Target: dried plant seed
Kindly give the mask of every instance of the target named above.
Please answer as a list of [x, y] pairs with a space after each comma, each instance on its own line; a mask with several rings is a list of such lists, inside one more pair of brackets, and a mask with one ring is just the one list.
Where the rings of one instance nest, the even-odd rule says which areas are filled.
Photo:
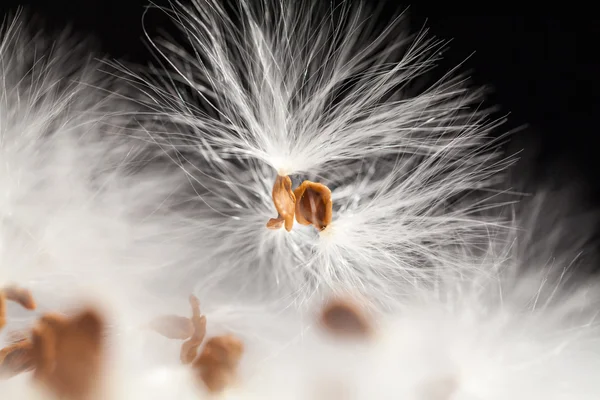
[[232, 335], [226, 335], [224, 336], [214, 337], [208, 340], [201, 354], [193, 365], [198, 375], [209, 391], [213, 393], [220, 392], [233, 383], [236, 378], [237, 368], [241, 359], [244, 349], [243, 343], [239, 339]]
[[267, 228], [272, 229], [280, 229], [283, 225], [287, 231], [291, 231], [294, 222], [294, 218], [296, 198], [292, 189], [292, 183], [290, 177], [278, 175], [274, 184], [272, 192], [272, 199], [275, 207], [278, 213], [278, 217], [274, 219], [270, 219], [267, 224]]
[[332, 217], [332, 205], [331, 192], [329, 188], [322, 184], [309, 181], [304, 181], [294, 192], [296, 199], [295, 214], [297, 222], [303, 225], [313, 225], [320, 231], [324, 229], [331, 223]]
[[323, 310], [321, 316], [321, 323], [330, 332], [341, 336], [366, 337], [370, 335], [373, 329], [369, 320], [362, 312], [359, 307], [348, 301], [340, 300], [335, 300], [327, 304]]

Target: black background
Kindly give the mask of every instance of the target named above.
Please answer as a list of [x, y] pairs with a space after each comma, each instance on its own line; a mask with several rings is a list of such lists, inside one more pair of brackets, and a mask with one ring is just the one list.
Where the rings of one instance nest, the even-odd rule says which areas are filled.
[[[539, 151], [540, 171], [547, 174], [563, 174], [562, 178], [585, 186], [591, 197], [597, 199], [600, 192], [598, 181], [600, 165], [596, 135], [596, 121], [600, 84], [598, 64], [595, 60], [600, 34], [600, 18], [593, 12], [580, 9], [577, 14], [560, 9], [555, 11], [532, 7], [532, 12], [525, 12], [522, 8], [506, 6], [504, 10], [486, 3], [477, 10], [470, 4], [466, 7], [419, 1], [408, 8], [412, 27], [419, 30], [425, 23], [433, 34], [443, 39], [452, 39], [449, 51], [445, 53], [445, 67], [449, 68], [465, 60], [464, 68], [472, 71], [473, 82], [491, 87], [490, 102], [499, 105], [502, 113], [510, 113], [507, 129], [527, 124], [530, 128], [521, 134], [535, 139], [529, 142]], [[4, 15], [20, 5], [33, 14], [41, 16], [50, 28], [59, 30], [70, 24], [76, 33], [97, 38], [102, 50], [111, 56], [131, 61], [144, 63], [150, 59], [150, 55], [142, 40], [141, 16], [147, 2], [143, 0], [46, 0], [17, 2], [13, 0], [1, 2]], [[156, 12], [146, 25], [151, 35], [155, 33], [168, 21], [159, 19]], [[559, 160], [568, 170], [545, 168], [554, 160]], [[407, 6], [390, 1], [388, 6], [400, 10]], [[159, 6], [168, 4], [167, 0], [154, 0]]]

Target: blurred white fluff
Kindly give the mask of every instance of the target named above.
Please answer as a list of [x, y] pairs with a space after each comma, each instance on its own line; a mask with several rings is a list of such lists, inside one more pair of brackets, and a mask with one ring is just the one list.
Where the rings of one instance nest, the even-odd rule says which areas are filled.
[[[180, 170], [160, 161], [160, 152], [153, 150], [150, 144], [135, 138], [135, 124], [123, 116], [133, 107], [115, 93], [113, 83], [98, 72], [98, 64], [89, 57], [86, 46], [65, 35], [53, 41], [42, 34], [29, 36], [24, 25], [28, 20], [20, 14], [4, 23], [0, 41], [0, 286], [15, 284], [32, 290], [42, 311], [58, 308], [83, 295], [90, 300], [99, 296], [111, 296], [114, 301], [136, 302], [137, 296], [152, 297], [149, 286], [160, 270], [183, 261], [190, 248], [185, 239], [183, 216], [175, 209], [188, 182]], [[12, 323], [7, 329], [16, 329], [27, 315], [11, 305], [9, 312]]]
[[[598, 320], [600, 287], [597, 279], [577, 280], [571, 271], [581, 252], [576, 248], [558, 253], [554, 251], [555, 239], [571, 236], [569, 219], [554, 219], [551, 211], [556, 199], [551, 199], [551, 206], [542, 208], [545, 219], [532, 226], [527, 223], [519, 234], [491, 242], [485, 257], [471, 260], [475, 263], [467, 277], [448, 270], [435, 289], [414, 289], [398, 312], [371, 315], [377, 334], [370, 340], [358, 341], [344, 340], [330, 335], [319, 326], [314, 315], [291, 310], [283, 313], [267, 305], [232, 307], [230, 312], [208, 312], [209, 335], [232, 331], [244, 339], [247, 350], [243, 357], [237, 384], [216, 397], [223, 399], [345, 399], [468, 400], [597, 399], [600, 395], [597, 372], [600, 367], [600, 327]], [[103, 397], [117, 400], [210, 399], [216, 396], [207, 394], [191, 372], [177, 363], [178, 344], [139, 330], [117, 338], [115, 365], [109, 376], [111, 396]], [[550, 235], [540, 236], [529, 234], [542, 225], [553, 227]], [[12, 387], [30, 388], [21, 377], [11, 383]], [[536, 215], [540, 210], [539, 205], [530, 203], [526, 210]], [[590, 232], [582, 229], [576, 236], [583, 239]]]
[[[541, 193], [522, 205], [514, 226], [519, 228], [491, 241], [484, 257], [473, 258], [468, 274], [446, 270], [435, 289], [414, 289], [398, 312], [371, 315], [378, 332], [373, 341], [346, 341], [331, 337], [311, 321], [310, 315], [292, 313], [273, 318], [268, 311], [248, 315], [245, 335], [256, 334], [272, 345], [243, 359], [239, 384], [220, 397], [227, 399], [355, 399], [457, 400], [597, 399], [600, 395], [600, 383], [597, 378], [600, 362], [600, 325], [598, 319], [600, 300], [600, 281], [577, 273], [577, 269], [595, 261], [595, 251], [589, 254], [584, 244], [592, 233], [590, 227], [577, 223], [579, 230], [575, 233], [571, 228], [578, 216], [559, 211], [566, 208], [565, 198], [554, 193]], [[176, 368], [162, 375], [170, 384], [177, 382], [178, 391], [186, 387]], [[287, 343], [281, 341], [285, 336], [269, 341], [285, 329], [290, 329]], [[568, 241], [581, 245], [565, 249], [560, 245]], [[298, 319], [302, 315], [304, 329], [298, 329]], [[194, 391], [194, 382], [188, 382], [188, 389]], [[238, 325], [245, 318], [240, 314]], [[289, 323], [293, 315], [296, 323]]]
[[[423, 90], [416, 88], [420, 78], [434, 66], [444, 46], [424, 32], [414, 36], [406, 34], [402, 15], [380, 30], [366, 8], [316, 1], [236, 1], [230, 10], [220, 0], [195, 0], [162, 10], [171, 16], [189, 42], [152, 41], [162, 60], [156, 74], [140, 78], [138, 73], [128, 71], [141, 83], [146, 102], [157, 114], [151, 123], [157, 139], [190, 176], [198, 192], [197, 232], [198, 238], [197, 261], [182, 272], [186, 282], [195, 279], [199, 292], [284, 298], [297, 304], [330, 290], [362, 291], [378, 304], [392, 307], [406, 287], [428, 282], [438, 268], [461, 269], [465, 265], [456, 254], [487, 241], [486, 236], [501, 223], [498, 218], [484, 218], [478, 213], [493, 202], [480, 201], [490, 194], [465, 200], [471, 191], [484, 190], [508, 161], [498, 157], [490, 131], [500, 122], [488, 119], [487, 110], [480, 109], [481, 91], [467, 88], [464, 77], [451, 73]], [[265, 223], [278, 215], [270, 196], [276, 174], [290, 175], [295, 186], [307, 179], [323, 183], [333, 191], [333, 223], [321, 233], [296, 223], [291, 232], [266, 230]]]

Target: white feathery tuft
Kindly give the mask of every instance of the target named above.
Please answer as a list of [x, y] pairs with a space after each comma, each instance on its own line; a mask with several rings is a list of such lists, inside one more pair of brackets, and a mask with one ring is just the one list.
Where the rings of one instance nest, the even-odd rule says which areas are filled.
[[[169, 162], [161, 162], [161, 152], [138, 138], [140, 131], [124, 114], [133, 108], [114, 88], [115, 83], [98, 72], [99, 63], [87, 56], [86, 46], [71, 39], [66, 34], [54, 41], [41, 34], [29, 36], [25, 27], [27, 19], [19, 14], [3, 26], [0, 41], [0, 186], [0, 287], [13, 284], [32, 290], [42, 312], [67, 307], [75, 300], [107, 297], [132, 303], [156, 293], [155, 279], [161, 270], [185, 261], [190, 253], [183, 214], [177, 210], [188, 185], [185, 175]], [[11, 330], [28, 323], [34, 315], [10, 306]]]
[[[489, 119], [487, 110], [481, 109], [482, 91], [469, 89], [464, 78], [450, 73], [422, 90], [416, 87], [424, 74], [434, 67], [444, 46], [423, 32], [411, 37], [402, 29], [403, 15], [378, 30], [368, 9], [343, 4], [263, 0], [256, 7], [244, 0], [240, 0], [229, 10], [217, 0], [194, 0], [188, 7], [177, 1], [173, 9], [165, 9], [182, 31], [187, 43], [152, 41], [163, 66], [153, 78], [126, 71], [139, 81], [146, 104], [157, 114], [150, 123], [155, 138], [184, 169], [197, 189], [197, 262], [181, 273], [186, 281], [196, 279], [199, 294], [227, 291], [236, 296], [283, 298], [301, 304], [330, 291], [358, 290], [377, 303], [391, 307], [406, 287], [423, 284], [436, 276], [438, 267], [460, 269], [465, 265], [456, 254], [487, 241], [489, 231], [501, 228], [500, 218], [483, 218], [481, 212], [493, 203], [483, 192], [510, 161], [500, 158], [491, 131], [501, 122]], [[265, 224], [278, 215], [270, 195], [277, 175], [289, 175], [296, 186], [306, 179], [326, 185], [332, 191], [333, 221], [321, 232], [296, 222], [291, 232], [267, 230]]]
[[[168, 42], [160, 51], [170, 66], [158, 81], [142, 77], [143, 94], [116, 90], [112, 79], [101, 78], [97, 65], [65, 38], [51, 44], [41, 36], [27, 37], [20, 15], [3, 27], [0, 42], [0, 289], [12, 283], [31, 290], [42, 314], [94, 303], [106, 322], [105, 374], [96, 375], [101, 386], [93, 398], [117, 400], [212, 399], [198, 368], [181, 365], [180, 343], [149, 329], [149, 321], [162, 314], [190, 316], [189, 292], [194, 286], [207, 322], [206, 339], [233, 333], [245, 346], [231, 383], [219, 399], [285, 399], [527, 400], [600, 399], [600, 327], [598, 320], [600, 285], [597, 279], [577, 280], [573, 270], [597, 257], [585, 258], [591, 227], [557, 213], [564, 199], [551, 192], [536, 195], [505, 213], [488, 210], [502, 202], [488, 193], [509, 161], [501, 158], [489, 134], [496, 124], [477, 108], [480, 93], [467, 90], [460, 79], [445, 79], [424, 90], [415, 92], [409, 83], [434, 65], [437, 48], [422, 35], [390, 42], [401, 28], [399, 20], [378, 33], [363, 9], [322, 4], [265, 1], [256, 9], [240, 0], [236, 14], [215, 0], [193, 0], [194, 7], [169, 10], [191, 42], [188, 51]], [[291, 175], [295, 185], [308, 178], [332, 189], [333, 221], [322, 231], [296, 223], [291, 231], [265, 229], [266, 222], [277, 215], [270, 193], [276, 174]], [[354, 309], [370, 324], [362, 337], [344, 340], [318, 323], [322, 300], [331, 294], [358, 294], [365, 307]], [[26, 373], [0, 382], [2, 400], [55, 400]], [[15, 344], [9, 336], [15, 329], [29, 329], [36, 314], [10, 306], [0, 345]]]

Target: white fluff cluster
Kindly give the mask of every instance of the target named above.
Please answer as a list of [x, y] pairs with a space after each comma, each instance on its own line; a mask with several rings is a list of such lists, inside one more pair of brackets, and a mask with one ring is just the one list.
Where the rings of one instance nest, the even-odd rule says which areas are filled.
[[[85, 302], [97, 305], [108, 322], [106, 366], [97, 398], [114, 400], [259, 399], [551, 400], [600, 398], [600, 328], [597, 321], [600, 287], [595, 279], [578, 281], [571, 270], [581, 261], [579, 238], [588, 238], [591, 228], [577, 224], [577, 236], [568, 217], [555, 217], [561, 198], [538, 196], [503, 214], [497, 210], [502, 201], [491, 194], [510, 161], [500, 156], [490, 131], [497, 125], [479, 105], [482, 93], [468, 89], [463, 79], [449, 76], [423, 89], [414, 83], [435, 65], [441, 46], [423, 34], [407, 36], [399, 18], [380, 30], [365, 9], [332, 3], [261, 0], [259, 6], [240, 0], [230, 9], [217, 0], [193, 0], [166, 10], [181, 28], [188, 43], [151, 42], [162, 57], [162, 67], [142, 76], [121, 66], [125, 80], [107, 78], [81, 47], [65, 37], [55, 42], [26, 34], [20, 15], [2, 28], [0, 51], [0, 289], [13, 283], [31, 290], [42, 312], [68, 310]], [[147, 329], [147, 322], [161, 314], [190, 315], [186, 297], [194, 292], [208, 321], [206, 338], [232, 333], [245, 344], [235, 382], [220, 394], [209, 393], [194, 369], [180, 364], [180, 343]], [[266, 229], [267, 220], [278, 216], [270, 193], [277, 174], [290, 176], [295, 185], [309, 179], [332, 189], [333, 221], [323, 231], [296, 223], [291, 231]], [[364, 300], [362, 312], [375, 334], [360, 338], [340, 338], [317, 321], [324, 300], [334, 293]], [[1, 400], [55, 400], [26, 373], [0, 381]], [[0, 333], [0, 349], [11, 342], [9, 332], [29, 328], [39, 314], [8, 305], [6, 326]]]
[[[185, 241], [185, 217], [179, 212], [172, 211], [181, 200], [187, 181], [179, 169], [161, 161], [159, 153], [140, 140], [132, 138], [140, 131], [125, 116], [131, 107], [113, 88], [111, 82], [100, 74], [98, 66], [86, 56], [88, 50], [65, 37], [56, 41], [46, 40], [43, 36], [27, 37], [23, 19], [19, 15], [3, 27], [0, 45], [0, 186], [0, 286], [16, 283], [33, 291], [43, 312], [84, 295], [90, 298], [107, 293], [134, 303], [135, 296], [146, 296], [145, 284], [151, 284], [157, 272], [184, 261], [191, 248]], [[20, 315], [19, 308], [10, 308], [12, 316]]]
[[[402, 29], [403, 15], [381, 29], [365, 8], [317, 2], [235, 2], [234, 12], [217, 0], [196, 0], [163, 11], [172, 16], [189, 42], [182, 45], [152, 40], [165, 68], [140, 82], [148, 105], [165, 124], [154, 133], [161, 145], [173, 152], [197, 188], [197, 261], [184, 273], [185, 279], [196, 279], [198, 291], [235, 291], [237, 296], [261, 296], [297, 304], [331, 291], [360, 291], [377, 304], [392, 307], [406, 287], [425, 284], [435, 276], [438, 268], [461, 269], [464, 265], [455, 252], [487, 242], [487, 235], [501, 224], [500, 218], [482, 218], [481, 211], [493, 203], [483, 192], [509, 161], [498, 156], [491, 131], [497, 124], [481, 106], [481, 91], [468, 89], [464, 77], [448, 75], [430, 85], [418, 89], [421, 76], [434, 67], [444, 44], [428, 37], [427, 31], [411, 37]], [[324, 184], [332, 190], [333, 221], [322, 233], [296, 223], [291, 232], [264, 229], [267, 221], [277, 216], [270, 193], [277, 174], [291, 177], [295, 187], [306, 179]]]

